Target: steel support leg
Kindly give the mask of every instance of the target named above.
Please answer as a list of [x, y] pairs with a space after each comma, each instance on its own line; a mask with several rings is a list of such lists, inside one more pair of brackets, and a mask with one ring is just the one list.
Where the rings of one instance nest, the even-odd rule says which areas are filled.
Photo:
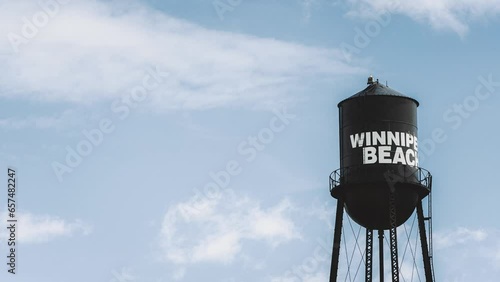
[[340, 250], [341, 237], [344, 205], [344, 201], [339, 198], [337, 202], [336, 216], [335, 223], [334, 237], [332, 255], [332, 259], [330, 273], [330, 282], [336, 282], [338, 269]]
[[380, 278], [380, 282], [384, 282], [384, 239], [384, 231], [382, 230], [378, 230], [379, 246], [379, 269], [380, 275], [379, 273]]
[[428, 246], [426, 234], [424, 218], [422, 205], [422, 201], [418, 201], [420, 202], [417, 205], [417, 213], [419, 228], [420, 237], [422, 250], [423, 259], [426, 282], [432, 282], [433, 280], [431, 265], [431, 259], [430, 259]]
[[392, 280], [394, 282], [398, 282], [399, 280], [399, 270], [398, 259], [397, 238], [397, 232], [396, 228], [391, 228], [390, 231], [390, 244], [391, 260]]
[[399, 282], [399, 270], [398, 257], [397, 234], [397, 228], [396, 224], [397, 222], [395, 201], [396, 203], [396, 193], [394, 185], [390, 186], [389, 197], [389, 212], [391, 228], [390, 229], [390, 246], [391, 262], [392, 282]]
[[365, 254], [366, 252], [365, 265], [365, 281], [368, 282], [372, 282], [372, 272], [373, 252], [373, 230], [371, 229], [366, 229], [366, 249]]

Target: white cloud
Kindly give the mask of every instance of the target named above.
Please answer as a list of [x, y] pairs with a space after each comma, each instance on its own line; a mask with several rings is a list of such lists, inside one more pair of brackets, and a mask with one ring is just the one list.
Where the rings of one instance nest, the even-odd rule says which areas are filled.
[[173, 279], [177, 281], [178, 280], [179, 280], [183, 279], [186, 273], [186, 269], [182, 267], [176, 270], [175, 271], [173, 275]]
[[7, 129], [24, 129], [28, 128], [45, 129], [61, 129], [69, 126], [73, 126], [77, 124], [82, 122], [82, 120], [75, 111], [71, 110], [66, 110], [61, 113], [49, 115], [41, 116], [31, 116], [20, 118], [16, 118], [12, 117], [8, 118], [0, 119], [0, 127]]
[[[16, 238], [23, 243], [42, 243], [61, 237], [70, 237], [76, 234], [88, 235], [91, 231], [91, 227], [87, 224], [79, 220], [71, 222], [66, 221], [60, 218], [46, 215], [37, 215], [25, 212], [18, 212], [16, 215], [18, 219], [16, 233]], [[0, 236], [1, 240], [6, 240], [9, 235], [7, 229], [2, 229]], [[0, 215], [3, 223], [8, 219], [8, 213], [5, 212]]]
[[[319, 273], [307, 274], [306, 274], [302, 277], [301, 277], [299, 281], [306, 282], [324, 282], [329, 280], [329, 276], [330, 275], [325, 272], [317, 272]], [[284, 277], [275, 277], [271, 279], [271, 282], [294, 282], [298, 280], [298, 278], [296, 277], [282, 276]]]
[[470, 23], [474, 21], [485, 20], [498, 16], [500, 12], [499, 0], [434, 0], [412, 1], [390, 0], [350, 0], [353, 7], [349, 14], [356, 16], [372, 16], [383, 13], [400, 14], [407, 16], [421, 23], [427, 23], [436, 29], [453, 31], [463, 37], [468, 32]]
[[441, 232], [437, 233], [433, 236], [436, 249], [442, 249], [456, 246], [462, 244], [468, 244], [482, 241], [486, 239], [488, 235], [486, 231], [481, 229], [477, 230], [467, 229], [469, 228], [460, 227], [455, 230], [446, 232]]
[[303, 18], [301, 19], [305, 22], [308, 22], [310, 19], [312, 15], [312, 8], [316, 5], [318, 4], [318, 0], [300, 0], [300, 4], [302, 5]]
[[[60, 7], [60, 11], [27, 43], [19, 45], [19, 53], [15, 55], [9, 40], [0, 41], [0, 58], [4, 64], [0, 76], [0, 95], [47, 101], [66, 101], [80, 103], [88, 103], [121, 97], [132, 87], [140, 84], [147, 68], [156, 67], [163, 72], [167, 72], [171, 75], [151, 94], [152, 104], [161, 109], [200, 109], [225, 106], [265, 107], [307, 88], [308, 83], [356, 73], [360, 70], [343, 62], [342, 55], [338, 50], [310, 47], [268, 38], [212, 30], [152, 10], [139, 2], [100, 2], [75, 0]], [[24, 17], [31, 19], [36, 12], [41, 10], [36, 1], [3, 1], [0, 11], [0, 34], [22, 33], [23, 23], [20, 19]]]
[[169, 209], [165, 216], [160, 237], [160, 243], [165, 253], [166, 259], [171, 262], [182, 265], [193, 263], [208, 262], [230, 263], [236, 259], [244, 249], [245, 241], [261, 241], [271, 246], [275, 246], [288, 242], [301, 236], [290, 216], [293, 208], [290, 202], [286, 199], [274, 206], [266, 209], [262, 208], [259, 202], [244, 197], [240, 199], [229, 197], [220, 197], [212, 200], [205, 198], [198, 201], [193, 198], [188, 201], [177, 204]]
[[438, 278], [443, 281], [463, 282], [468, 281], [497, 281], [500, 274], [500, 231], [493, 229], [476, 229], [460, 227], [452, 230], [437, 232], [433, 236], [435, 241], [434, 258], [435, 271]]
[[128, 268], [125, 267], [120, 270], [121, 271], [112, 270], [111, 272], [113, 276], [113, 279], [110, 281], [113, 282], [136, 281], [136, 277], [132, 274], [132, 271]]
[[241, 240], [243, 236], [238, 230], [225, 230], [223, 231], [219, 231], [212, 235], [211, 235], [200, 242], [194, 247], [192, 257], [194, 262], [212, 261], [227, 262], [231, 261], [241, 250]]
[[284, 200], [272, 208], [267, 210], [262, 210], [257, 204], [248, 214], [247, 222], [250, 233], [255, 238], [268, 240], [271, 244], [276, 245], [299, 237], [294, 222], [286, 216], [293, 208], [291, 204], [288, 200]]

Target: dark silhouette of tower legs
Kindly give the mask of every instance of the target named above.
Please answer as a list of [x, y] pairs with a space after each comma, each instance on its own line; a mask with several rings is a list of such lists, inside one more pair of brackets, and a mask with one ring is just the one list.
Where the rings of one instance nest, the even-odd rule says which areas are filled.
[[384, 250], [383, 246], [384, 232], [383, 230], [378, 230], [379, 246], [379, 263], [380, 271], [379, 269], [380, 274], [379, 274], [381, 282], [384, 282]]
[[417, 213], [419, 229], [421, 243], [422, 251], [426, 281], [427, 282], [432, 282], [433, 280], [432, 270], [431, 265], [431, 259], [429, 255], [429, 250], [428, 246], [426, 233], [424, 220], [426, 220], [426, 218], [424, 217], [422, 205], [422, 201], [419, 201], [418, 205], [417, 206]]
[[394, 182], [389, 185], [390, 194], [389, 192], [390, 221], [391, 227], [389, 231], [390, 237], [390, 248], [391, 260], [392, 282], [399, 282], [399, 272], [398, 257], [397, 234], [397, 217], [395, 204], [396, 200], [396, 195]]
[[365, 281], [368, 282], [372, 282], [372, 274], [373, 254], [373, 229], [366, 229], [366, 242], [365, 261], [365, 265], [366, 263], [365, 270]]
[[[342, 230], [344, 207], [344, 202], [339, 198], [337, 205], [334, 235], [334, 240], [332, 253], [332, 257], [330, 273], [330, 282], [336, 282], [337, 280]], [[429, 248], [425, 226], [425, 220], [431, 219], [424, 217], [422, 205], [422, 200], [420, 200], [417, 205], [416, 209], [421, 243], [426, 282], [433, 282], [434, 280], [432, 268], [431, 257], [429, 253]], [[365, 282], [372, 282], [373, 248], [373, 229], [366, 228], [366, 235], [365, 268]], [[389, 230], [390, 237], [392, 282], [399, 281], [399, 270], [397, 250], [397, 230], [395, 226]], [[384, 282], [384, 230], [378, 230], [379, 248], [379, 273], [380, 281]]]
[[343, 200], [338, 199], [337, 204], [336, 215], [334, 235], [334, 240], [332, 254], [332, 259], [330, 273], [330, 282], [335, 282], [337, 278], [338, 266], [340, 251], [341, 236], [343, 216], [344, 206]]

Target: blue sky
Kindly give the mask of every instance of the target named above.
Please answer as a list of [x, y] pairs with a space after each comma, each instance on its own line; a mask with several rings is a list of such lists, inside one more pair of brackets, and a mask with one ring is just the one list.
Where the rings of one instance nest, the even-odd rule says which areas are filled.
[[[500, 2], [492, 0], [470, 1], [413, 1], [408, 3], [388, 0], [202, 1], [54, 1], [39, 1], [0, 1], [0, 62], [0, 130], [2, 134], [0, 157], [3, 168], [14, 167], [18, 170], [18, 273], [12, 277], [3, 263], [0, 273], [1, 281], [51, 282], [124, 281], [150, 282], [179, 281], [328, 281], [335, 203], [328, 193], [328, 174], [339, 167], [337, 102], [363, 89], [369, 74], [419, 101], [419, 135], [420, 165], [433, 173], [434, 264], [438, 281], [494, 281], [500, 273], [500, 223], [496, 218], [500, 192], [496, 189], [499, 133], [496, 123], [500, 118], [499, 26]], [[3, 226], [0, 232], [0, 252], [6, 261], [8, 234]], [[6, 187], [0, 195], [2, 226], [6, 224]], [[352, 244], [354, 236], [346, 223], [346, 242]], [[411, 262], [402, 268], [407, 276]]]

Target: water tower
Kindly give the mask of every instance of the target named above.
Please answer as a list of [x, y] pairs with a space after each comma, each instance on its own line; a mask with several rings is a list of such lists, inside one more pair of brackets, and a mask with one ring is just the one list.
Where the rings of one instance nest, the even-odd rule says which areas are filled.
[[416, 210], [425, 277], [425, 281], [434, 281], [432, 265], [432, 254], [430, 244], [431, 237], [426, 235], [426, 221], [430, 227], [430, 208], [425, 217], [421, 200], [430, 195], [432, 178], [429, 172], [419, 167], [418, 157], [417, 114], [418, 101], [404, 95], [369, 77], [368, 85], [365, 89], [338, 103], [339, 113], [340, 168], [330, 175], [330, 193], [337, 201], [332, 260], [330, 275], [330, 282], [337, 281], [341, 243], [343, 214], [345, 210], [351, 219], [366, 229], [366, 246], [364, 254], [365, 270], [365, 281], [372, 281], [373, 243], [373, 233], [378, 230], [379, 248], [379, 271], [380, 281], [384, 281], [384, 235], [388, 229], [390, 252], [392, 281], [399, 281], [400, 275], [398, 258], [397, 227], [405, 223]]

